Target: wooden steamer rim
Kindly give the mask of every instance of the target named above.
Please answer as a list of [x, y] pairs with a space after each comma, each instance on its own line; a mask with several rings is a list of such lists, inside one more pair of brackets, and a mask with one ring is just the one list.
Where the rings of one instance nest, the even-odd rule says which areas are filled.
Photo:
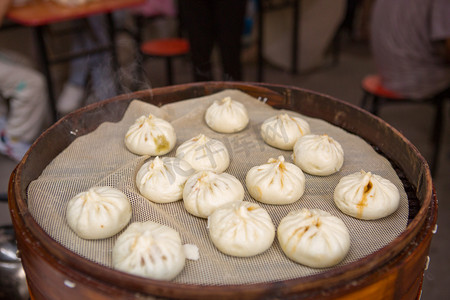
[[[276, 297], [309, 299], [333, 299], [340, 298], [365, 299], [369, 296], [373, 299], [416, 298], [421, 288], [421, 283], [433, 230], [437, 220], [437, 202], [428, 165], [417, 149], [394, 128], [379, 118], [355, 106], [331, 97], [299, 88], [270, 84], [218, 82], [206, 82], [180, 85], [146, 90], [118, 96], [80, 109], [60, 119], [39, 137], [11, 175], [8, 193], [10, 211], [21, 256], [31, 292], [35, 299], [67, 299], [110, 299], [115, 296], [130, 299], [148, 296], [197, 299], [224, 298], [232, 297], [241, 299], [270, 298]], [[332, 270], [306, 277], [276, 282], [239, 285], [205, 286], [191, 285], [142, 278], [110, 269], [88, 260], [68, 250], [49, 236], [35, 221], [28, 210], [26, 192], [29, 183], [38, 177], [47, 165], [76, 138], [92, 131], [105, 121], [116, 122], [121, 119], [131, 100], [137, 99], [157, 105], [213, 94], [225, 89], [238, 89], [275, 107], [292, 110], [311, 117], [319, 118], [359, 136], [377, 147], [403, 171], [407, 180], [414, 187], [421, 206], [415, 217], [409, 223], [405, 230], [394, 241], [367, 257]], [[74, 128], [79, 129], [75, 134], [66, 134]]]

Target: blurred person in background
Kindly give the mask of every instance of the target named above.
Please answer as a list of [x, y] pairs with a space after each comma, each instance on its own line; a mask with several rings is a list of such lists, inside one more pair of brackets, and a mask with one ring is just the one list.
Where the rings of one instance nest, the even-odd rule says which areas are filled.
[[[112, 66], [112, 56], [108, 51], [101, 52], [82, 56], [71, 60], [69, 66], [69, 76], [57, 101], [57, 112], [63, 115], [81, 107], [84, 101], [88, 96], [86, 92], [90, 84], [92, 93], [91, 93], [89, 101], [91, 103], [110, 98], [117, 95], [117, 90], [115, 86], [114, 72]], [[71, 51], [74, 53], [93, 50], [99, 47], [107, 47], [109, 44], [109, 39], [106, 21], [103, 15], [95, 15], [84, 19], [71, 21], [72, 26], [84, 28], [75, 32], [72, 40]]]
[[190, 46], [191, 56], [195, 81], [208, 81], [213, 80], [212, 61], [212, 53], [215, 45], [219, 47], [223, 76], [222, 80], [231, 81], [238, 81], [242, 80], [242, 65], [241, 61], [242, 39], [247, 2], [243, 0], [182, 0], [178, 1], [180, 13], [182, 28], [186, 30]]
[[377, 0], [374, 4], [371, 19], [371, 43], [377, 72], [381, 76], [382, 84], [385, 88], [406, 97], [413, 99], [421, 99], [434, 96], [442, 93], [450, 97], [450, 0]]
[[[46, 82], [43, 75], [27, 65], [22, 63], [23, 59], [18, 54], [0, 50], [0, 96], [1, 100], [0, 105], [0, 153], [16, 161], [20, 161], [32, 143], [42, 131], [48, 119], [48, 99], [46, 86]], [[0, 0], [0, 27], [7, 11], [14, 0]]]

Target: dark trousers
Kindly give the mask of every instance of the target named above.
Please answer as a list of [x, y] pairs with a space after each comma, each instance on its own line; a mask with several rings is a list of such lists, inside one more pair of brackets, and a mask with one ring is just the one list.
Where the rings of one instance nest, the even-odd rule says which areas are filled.
[[194, 76], [195, 81], [208, 81], [213, 80], [211, 56], [214, 47], [216, 44], [219, 48], [223, 74], [222, 80], [232, 81], [233, 80], [237, 81], [242, 80], [241, 47], [241, 41], [244, 23], [247, 1], [243, 0], [179, 0], [179, 5], [182, 28], [186, 30], [190, 44]]

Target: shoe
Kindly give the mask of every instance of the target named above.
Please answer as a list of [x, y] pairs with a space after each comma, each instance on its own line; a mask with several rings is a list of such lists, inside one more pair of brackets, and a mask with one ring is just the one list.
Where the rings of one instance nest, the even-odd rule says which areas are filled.
[[5, 132], [6, 131], [2, 131], [0, 134], [0, 153], [7, 156], [17, 162], [20, 162], [28, 150], [30, 148], [31, 144], [21, 141], [17, 141], [9, 138]]
[[84, 95], [84, 89], [81, 87], [70, 83], [66, 83], [60, 96], [57, 102], [57, 112], [64, 115], [74, 110], [79, 108], [81, 106]]

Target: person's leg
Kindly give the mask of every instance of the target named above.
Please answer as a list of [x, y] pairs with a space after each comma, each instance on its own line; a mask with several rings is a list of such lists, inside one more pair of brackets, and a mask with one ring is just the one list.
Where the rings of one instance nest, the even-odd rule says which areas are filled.
[[[67, 113], [79, 107], [85, 95], [84, 91], [86, 86], [90, 84], [92, 88], [92, 97], [88, 101], [93, 102], [113, 97], [117, 95], [116, 82], [114, 79], [114, 74], [110, 52], [106, 51], [80, 57], [71, 61], [70, 68], [70, 74], [67, 85], [65, 87], [58, 102], [58, 110], [62, 113]], [[93, 50], [99, 47], [106, 47], [110, 44], [105, 15], [95, 15], [82, 20], [78, 20], [79, 25], [87, 25], [86, 29], [74, 35], [72, 51], [77, 52], [89, 50]], [[92, 82], [87, 82], [89, 78]]]
[[[76, 58], [71, 60], [69, 66], [69, 76], [57, 101], [57, 111], [62, 114], [68, 113], [80, 107], [81, 104], [85, 95], [85, 89], [89, 71], [89, 57], [82, 57]], [[88, 38], [84, 32], [75, 32], [72, 38], [71, 45], [71, 52], [74, 53], [87, 50], [89, 46]], [[81, 27], [84, 25], [83, 20], [72, 21], [72, 26]]]
[[9, 99], [9, 108], [6, 125], [1, 137], [1, 152], [8, 155], [16, 160], [20, 160], [27, 150], [29, 146], [37, 137], [42, 131], [49, 112], [45, 78], [39, 73], [32, 69], [0, 61], [0, 89], [5, 97]]
[[[90, 77], [91, 81], [92, 93], [95, 97], [91, 102], [99, 101], [113, 97], [117, 95], [116, 84], [112, 61], [112, 57], [110, 52], [101, 52], [90, 56], [89, 59]], [[110, 42], [108, 33], [106, 19], [104, 15], [98, 15], [87, 18], [90, 29], [89, 47], [93, 48], [101, 46], [108, 46]]]
[[[70, 67], [68, 81], [73, 84], [84, 88], [87, 80], [89, 69], [89, 57], [81, 56], [70, 61]], [[75, 53], [88, 50], [91, 46], [89, 34], [81, 30], [82, 31], [75, 32], [72, 38], [71, 45], [71, 52]], [[82, 20], [76, 20], [72, 22], [74, 26], [83, 28], [87, 24]]]
[[214, 2], [216, 4], [214, 13], [217, 30], [218, 45], [219, 45], [223, 71], [223, 80], [236, 81], [242, 80], [242, 65], [241, 60], [242, 38], [247, 1], [237, 0], [218, 0]]
[[211, 56], [215, 39], [215, 35], [213, 21], [212, 7], [214, 0], [191, 0], [187, 1], [179, 1], [179, 7], [183, 26], [187, 32], [190, 45], [190, 53], [193, 65], [194, 79], [196, 81], [208, 81], [213, 80]]

